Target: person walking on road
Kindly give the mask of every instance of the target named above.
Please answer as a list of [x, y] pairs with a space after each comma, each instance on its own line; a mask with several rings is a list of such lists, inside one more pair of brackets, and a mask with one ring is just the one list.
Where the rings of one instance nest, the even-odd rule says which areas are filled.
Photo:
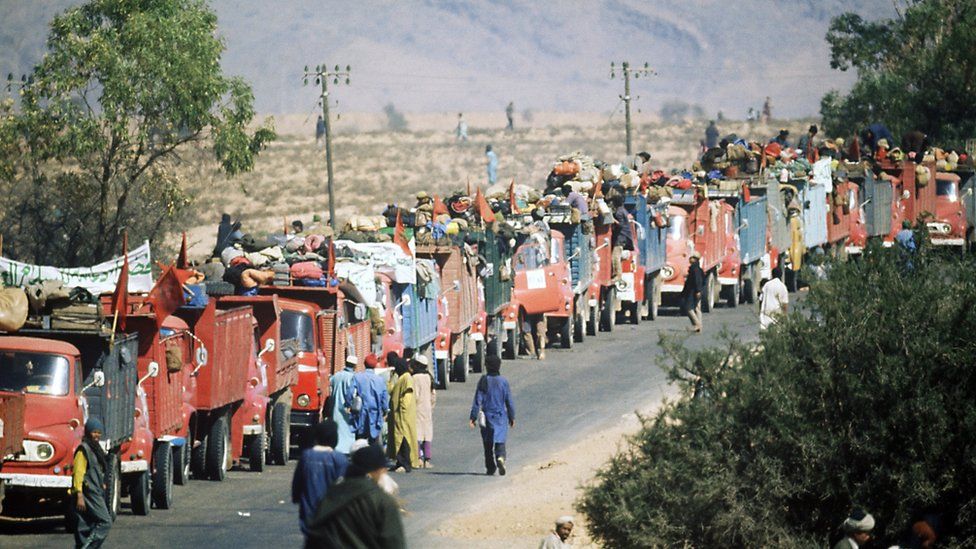
[[325, 135], [326, 129], [325, 123], [323, 118], [320, 114], [317, 119], [315, 137], [316, 141], [316, 145], [320, 144]]
[[785, 315], [788, 311], [789, 296], [786, 286], [782, 280], [782, 268], [778, 266], [772, 270], [772, 278], [765, 283], [760, 294], [760, 330], [765, 330], [771, 325], [777, 322], [779, 315]]
[[515, 109], [514, 106], [514, 102], [510, 102], [506, 107], [507, 127], [506, 129], [510, 131], [514, 131], [514, 113]]
[[574, 520], [572, 516], [565, 515], [558, 518], [555, 522], [555, 528], [540, 542], [539, 549], [567, 549], [572, 547], [567, 541], [571, 535], [574, 525]]
[[474, 428], [476, 424], [480, 427], [483, 445], [486, 471], [487, 475], [494, 475], [496, 471], [501, 475], [506, 475], [506, 444], [508, 429], [515, 426], [515, 408], [508, 379], [500, 375], [501, 360], [497, 356], [489, 355], [486, 360], [486, 374], [479, 379], [469, 418], [469, 427]]
[[344, 455], [334, 451], [338, 438], [338, 427], [335, 421], [326, 419], [318, 423], [313, 428], [314, 446], [303, 450], [293, 476], [292, 489], [292, 502], [299, 505], [300, 530], [307, 536], [309, 532], [308, 525], [322, 500], [338, 479], [344, 476], [348, 465], [348, 460]]
[[72, 474], [72, 493], [75, 497], [73, 507], [76, 519], [75, 540], [76, 548], [97, 549], [103, 545], [112, 526], [112, 518], [107, 503], [106, 491], [107, 483], [106, 475], [108, 456], [99, 443], [104, 431], [101, 421], [92, 417], [84, 425], [85, 432], [83, 440], [74, 454]]
[[382, 449], [376, 445], [366, 445], [353, 453], [345, 478], [330, 489], [316, 511], [310, 525], [305, 545], [305, 549], [363, 548], [399, 549], [407, 546], [398, 504], [393, 497], [383, 491], [379, 485], [387, 478], [386, 461]]
[[389, 411], [390, 401], [386, 383], [375, 371], [378, 361], [376, 356], [371, 353], [364, 360], [365, 370], [354, 374], [354, 385], [356, 393], [360, 396], [362, 404], [361, 408], [354, 418], [355, 422], [355, 434], [357, 439], [365, 439], [371, 444], [379, 444], [386, 415]]
[[402, 357], [396, 356], [394, 365], [396, 378], [390, 393], [389, 442], [387, 449], [390, 457], [394, 462], [393, 469], [397, 472], [410, 472], [414, 468], [419, 466], [419, 450], [417, 446], [417, 405], [414, 390], [413, 380], [407, 363]]
[[466, 142], [468, 139], [468, 126], [466, 122], [463, 117], [463, 113], [458, 113], [458, 120], [456, 128], [456, 139], [461, 142]]
[[433, 378], [429, 371], [429, 359], [424, 355], [418, 355], [414, 356], [413, 379], [414, 391], [416, 402], [416, 421], [420, 463], [422, 468], [431, 468], [431, 445], [433, 434], [433, 409], [436, 405], [436, 391], [433, 386]]
[[693, 327], [693, 331], [701, 333], [702, 329], [701, 306], [702, 293], [704, 289], [704, 273], [701, 268], [700, 263], [701, 254], [695, 250], [689, 259], [689, 267], [685, 280], [681, 296], [682, 302], [686, 314], [691, 322]]
[[488, 144], [486, 147], [485, 152], [487, 159], [487, 171], [488, 185], [494, 185], [497, 181], [497, 175], [498, 159], [497, 155], [493, 150], [492, 145]]
[[328, 410], [328, 416], [336, 422], [338, 427], [338, 441], [334, 450], [349, 456], [355, 436], [353, 413], [352, 407], [355, 394], [354, 387], [354, 370], [358, 362], [357, 357], [350, 355], [345, 358], [345, 368], [330, 377], [330, 388], [332, 405]]

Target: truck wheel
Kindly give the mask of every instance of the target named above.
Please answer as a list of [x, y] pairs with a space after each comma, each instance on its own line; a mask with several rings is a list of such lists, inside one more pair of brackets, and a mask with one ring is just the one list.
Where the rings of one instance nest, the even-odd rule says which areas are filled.
[[487, 340], [475, 341], [475, 350], [471, 360], [471, 369], [473, 373], [481, 373], [484, 371], [485, 363], [487, 356]]
[[286, 465], [290, 455], [290, 405], [286, 402], [276, 402], [272, 409], [270, 451], [271, 463], [278, 465]]
[[445, 390], [449, 389], [450, 379], [449, 371], [451, 363], [450, 358], [446, 359], [435, 359], [434, 362], [436, 370], [436, 380], [439, 390]]
[[223, 481], [226, 476], [228, 459], [230, 450], [230, 439], [227, 419], [226, 416], [221, 416], [214, 420], [210, 429], [209, 438], [206, 450], [206, 471], [207, 475], [211, 480], [218, 481]]
[[711, 312], [714, 305], [714, 286], [713, 273], [706, 273], [705, 280], [705, 286], [702, 297], [701, 306], [703, 312]]
[[150, 475], [149, 471], [143, 471], [135, 476], [132, 480], [129, 489], [132, 513], [136, 515], [143, 516], [148, 515], [150, 510]]
[[458, 355], [454, 357], [451, 365], [452, 375], [452, 380], [464, 383], [467, 379], [468, 370], [470, 357], [469, 350], [470, 337], [468, 332], [464, 332], [461, 336], [461, 349]]
[[153, 450], [152, 473], [152, 488], [151, 492], [153, 505], [158, 509], [170, 509], [172, 505], [174, 470], [173, 450], [169, 442], [159, 442]]
[[575, 315], [566, 318], [562, 323], [560, 329], [560, 344], [563, 349], [571, 349], [573, 346], [573, 341], [574, 323]]
[[610, 286], [607, 291], [606, 296], [602, 306], [600, 322], [602, 330], [608, 332], [613, 332], [616, 321], [616, 287]]
[[206, 477], [207, 469], [207, 454], [209, 438], [207, 435], [200, 435], [198, 444], [193, 441], [187, 442], [192, 445], [191, 452], [191, 470], [195, 478], [202, 479]]
[[515, 327], [511, 329], [505, 330], [506, 334], [506, 339], [503, 348], [503, 358], [507, 360], [514, 360], [518, 358], [520, 343], [520, 332], [519, 334], [520, 318], [516, 323]]
[[742, 282], [741, 279], [736, 281], [729, 290], [728, 293], [727, 306], [730, 308], [735, 308], [738, 306], [741, 295], [741, 284]]
[[189, 439], [185, 443], [179, 446], [172, 446], [172, 454], [173, 482], [177, 485], [184, 485], [189, 481], [191, 468], [190, 451], [189, 447], [192, 443]]
[[114, 453], [109, 453], [106, 466], [106, 472], [105, 483], [107, 487], [106, 494], [106, 502], [108, 509], [113, 521], [114, 521], [120, 508], [122, 488], [122, 477], [120, 467], [119, 457]]
[[250, 436], [247, 442], [247, 450], [249, 470], [252, 472], [263, 472], [265, 465], [266, 441], [266, 434], [263, 433]]
[[596, 336], [598, 331], [599, 326], [598, 321], [598, 306], [589, 306], [588, 309], [589, 312], [588, 315], [586, 331], [588, 336]]
[[576, 310], [572, 320], [573, 328], [573, 338], [575, 342], [581, 343], [585, 340], [586, 325], [585, 315], [582, 311]]

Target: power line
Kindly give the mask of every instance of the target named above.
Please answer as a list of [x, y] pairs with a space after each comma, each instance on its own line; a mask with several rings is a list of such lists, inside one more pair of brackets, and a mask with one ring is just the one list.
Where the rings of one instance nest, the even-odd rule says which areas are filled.
[[303, 85], [308, 85], [308, 78], [315, 77], [315, 83], [321, 85], [321, 99], [325, 129], [327, 174], [327, 183], [330, 217], [328, 223], [335, 230], [334, 184], [333, 179], [333, 159], [331, 141], [332, 136], [329, 106], [328, 80], [332, 78], [333, 84], [338, 85], [343, 80], [347, 86], [350, 82], [351, 67], [346, 64], [345, 71], [341, 70], [339, 65], [334, 65], [334, 70], [330, 71], [325, 64], [315, 66], [314, 71], [310, 71], [308, 65], [304, 67]]

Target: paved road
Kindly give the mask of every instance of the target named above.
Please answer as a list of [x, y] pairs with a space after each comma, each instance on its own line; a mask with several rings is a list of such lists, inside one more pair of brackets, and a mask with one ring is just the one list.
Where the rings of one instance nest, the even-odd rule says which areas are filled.
[[[658, 367], [658, 332], [685, 332], [688, 320], [678, 316], [668, 316], [636, 326], [619, 326], [613, 334], [602, 333], [571, 350], [550, 349], [546, 362], [524, 360], [503, 362], [502, 372], [512, 384], [517, 410], [516, 428], [509, 433], [509, 469], [513, 474], [522, 465], [543, 459], [553, 451], [619, 421], [621, 416], [660, 398], [666, 389], [664, 372]], [[177, 486], [172, 511], [153, 510], [149, 517], [134, 517], [127, 507], [120, 513], [105, 547], [136, 547], [191, 546], [211, 549], [253, 547], [300, 547], [302, 540], [297, 527], [297, 510], [288, 499], [294, 462], [284, 467], [269, 466], [263, 474], [232, 470], [224, 482], [194, 481], [187, 486]], [[480, 439], [476, 431], [468, 429], [467, 420], [474, 388], [474, 379], [465, 384], [452, 384], [448, 391], [439, 392], [435, 412], [434, 469], [396, 475], [409, 514], [404, 521], [411, 547], [447, 547], [451, 545], [431, 533], [442, 520], [474, 499], [510, 482], [510, 478], [484, 476]], [[73, 542], [55, 521], [38, 521], [25, 524], [0, 524], [0, 547], [67, 547]], [[747, 306], [734, 309], [718, 309], [705, 317], [705, 334], [689, 338], [687, 345], [698, 348], [713, 341], [723, 325], [744, 338], [754, 337], [758, 323], [756, 316]]]

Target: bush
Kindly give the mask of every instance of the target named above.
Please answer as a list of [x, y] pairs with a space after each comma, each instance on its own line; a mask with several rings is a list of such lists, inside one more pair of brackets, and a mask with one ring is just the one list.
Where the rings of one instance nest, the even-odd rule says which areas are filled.
[[398, 131], [406, 131], [408, 128], [408, 124], [404, 114], [397, 110], [394, 104], [389, 103], [382, 109], [387, 117], [387, 126], [388, 130], [397, 132]]
[[976, 538], [976, 368], [976, 282], [973, 261], [919, 255], [908, 268], [896, 251], [870, 248], [859, 261], [829, 265], [829, 280], [813, 284], [801, 310], [760, 336], [759, 345], [749, 346], [727, 337], [725, 347], [693, 353], [674, 341], [665, 341], [671, 377], [682, 387], [682, 397], [645, 423], [626, 449], [601, 470], [578, 502], [594, 536], [610, 547], [684, 546], [707, 547], [750, 546], [824, 546], [853, 506], [863, 506], [877, 518], [876, 537], [895, 543], [914, 512], [937, 505], [951, 522], [948, 544], [972, 544]]

